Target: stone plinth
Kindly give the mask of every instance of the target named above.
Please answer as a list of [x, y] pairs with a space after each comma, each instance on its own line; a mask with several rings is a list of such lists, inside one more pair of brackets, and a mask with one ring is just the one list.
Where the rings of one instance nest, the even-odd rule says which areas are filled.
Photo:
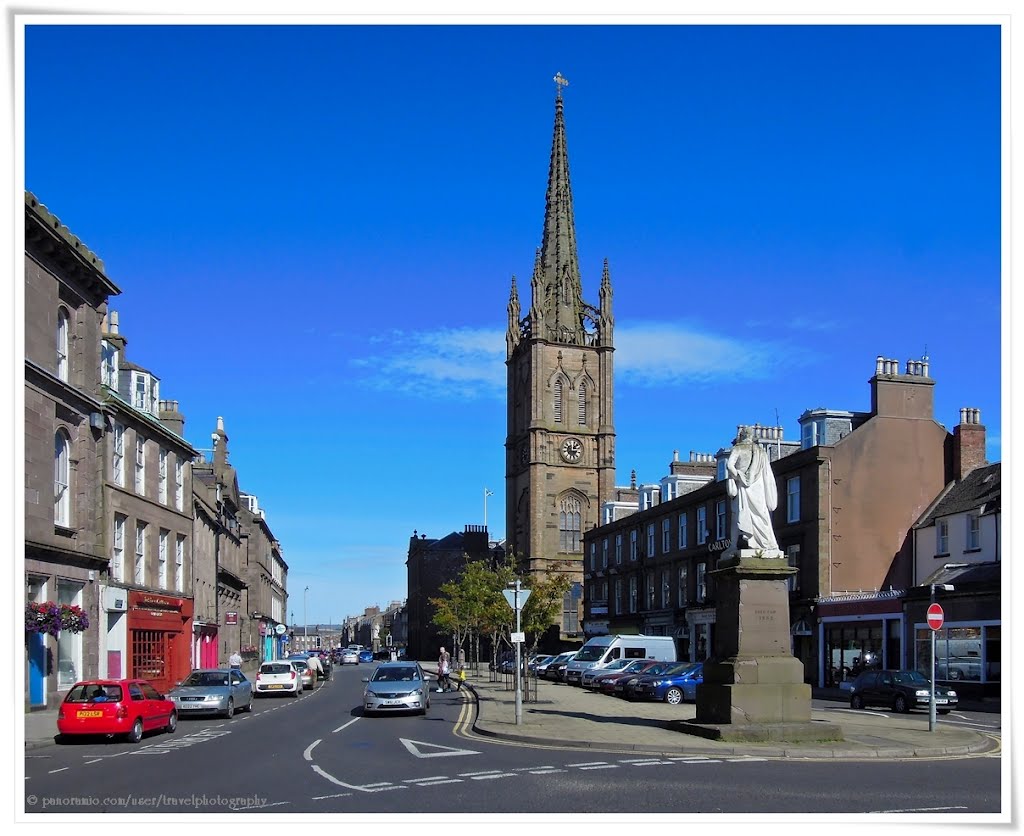
[[703, 683], [697, 687], [696, 722], [678, 724], [680, 730], [707, 737], [738, 740], [841, 740], [840, 728], [828, 723], [811, 723], [811, 686], [803, 681], [803, 664], [791, 655], [788, 579], [797, 571], [781, 557], [765, 556], [764, 552], [744, 550], [725, 554], [712, 574], [716, 580], [716, 623], [713, 654], [704, 664]]

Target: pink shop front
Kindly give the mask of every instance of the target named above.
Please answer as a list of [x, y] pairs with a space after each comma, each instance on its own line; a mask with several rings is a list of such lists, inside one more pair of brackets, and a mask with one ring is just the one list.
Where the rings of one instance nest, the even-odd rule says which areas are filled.
[[202, 668], [217, 668], [219, 664], [217, 643], [218, 629], [215, 623], [201, 621], [197, 617], [193, 622], [193, 635], [191, 661], [193, 669]]

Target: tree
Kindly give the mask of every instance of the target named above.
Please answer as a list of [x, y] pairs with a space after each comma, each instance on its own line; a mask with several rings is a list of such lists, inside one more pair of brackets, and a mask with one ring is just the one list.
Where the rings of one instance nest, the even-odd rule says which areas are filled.
[[531, 593], [522, 611], [521, 621], [523, 630], [532, 639], [529, 643], [529, 653], [534, 652], [541, 637], [552, 625], [560, 623], [564, 598], [573, 584], [567, 575], [553, 573], [546, 576], [532, 578], [529, 583]]

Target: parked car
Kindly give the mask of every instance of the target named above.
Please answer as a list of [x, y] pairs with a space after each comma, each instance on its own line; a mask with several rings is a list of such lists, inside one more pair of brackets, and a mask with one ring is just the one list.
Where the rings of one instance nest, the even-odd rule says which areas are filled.
[[564, 659], [549, 667], [549, 673], [553, 668], [555, 681], [562, 682], [562, 683], [566, 682], [566, 674], [569, 663], [572, 661], [576, 654], [574, 652], [566, 654]]
[[288, 693], [297, 698], [301, 695], [304, 689], [302, 679], [296, 661], [285, 660], [270, 661], [262, 663], [256, 675], [254, 696], [279, 693]]
[[430, 684], [419, 664], [415, 662], [386, 662], [378, 665], [373, 674], [361, 680], [366, 683], [363, 698], [363, 714], [368, 715], [379, 712], [413, 711], [425, 715], [430, 706]]
[[663, 701], [676, 706], [684, 701], [696, 701], [696, 685], [703, 683], [703, 663], [691, 663], [687, 662], [668, 666], [659, 672], [653, 670], [626, 684], [625, 696], [634, 699]]
[[178, 714], [174, 702], [157, 691], [148, 681], [131, 679], [118, 680], [104, 679], [78, 682], [71, 688], [58, 708], [57, 719], [58, 739], [78, 735], [122, 735], [132, 742], [138, 742], [146, 731], [163, 730], [172, 733], [176, 730]]
[[625, 659], [617, 659], [608, 664], [607, 666], [599, 668], [595, 667], [589, 668], [583, 671], [580, 683], [583, 688], [596, 688], [595, 682], [596, 676], [612, 673], [621, 672], [626, 666], [634, 663], [639, 660]]
[[[850, 706], [854, 709], [860, 709], [870, 705], [891, 707], [897, 713], [907, 713], [913, 708], [930, 710], [931, 681], [917, 670], [866, 670], [857, 676], [850, 687]], [[956, 691], [945, 686], [935, 685], [937, 713], [946, 714], [958, 705], [958, 696]]]
[[229, 718], [234, 716], [235, 711], [251, 711], [253, 696], [252, 684], [239, 670], [221, 669], [200, 669], [194, 671], [185, 679], [169, 691], [168, 698], [173, 701], [180, 717], [190, 714], [217, 713]]
[[[374, 660], [374, 655], [372, 650], [365, 648], [357, 652], [357, 663], [372, 663]], [[384, 658], [388, 658], [387, 654]]]
[[536, 672], [538, 665], [552, 658], [552, 656], [547, 654], [535, 654], [528, 660], [527, 665], [528, 670], [532, 672]]
[[299, 673], [304, 690], [313, 690], [316, 685], [316, 676], [305, 660], [290, 659], [291, 663], [295, 666]]
[[538, 665], [536, 670], [538, 677], [553, 680], [557, 678], [557, 666], [565, 662], [572, 653], [562, 653], [554, 656], [542, 663]]
[[649, 674], [657, 674], [677, 665], [676, 663], [662, 662], [646, 659], [635, 659], [629, 661], [625, 668], [617, 671], [597, 670], [594, 687], [602, 693], [612, 695], [623, 695], [626, 682], [635, 677], [639, 677]]
[[360, 661], [359, 656], [359, 651], [349, 648], [347, 648], [342, 651], [340, 664], [343, 666], [347, 664], [351, 664], [358, 665]]

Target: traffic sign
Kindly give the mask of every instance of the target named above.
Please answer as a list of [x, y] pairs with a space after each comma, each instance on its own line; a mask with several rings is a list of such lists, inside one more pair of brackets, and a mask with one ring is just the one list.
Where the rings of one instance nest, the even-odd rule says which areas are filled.
[[940, 630], [944, 622], [944, 613], [942, 607], [937, 603], [932, 603], [927, 610], [927, 622], [929, 627], [934, 631]]
[[[516, 590], [504, 589], [503, 594], [511, 608], [516, 610]], [[523, 608], [532, 590], [526, 588], [518, 589], [518, 601], [520, 610]]]

